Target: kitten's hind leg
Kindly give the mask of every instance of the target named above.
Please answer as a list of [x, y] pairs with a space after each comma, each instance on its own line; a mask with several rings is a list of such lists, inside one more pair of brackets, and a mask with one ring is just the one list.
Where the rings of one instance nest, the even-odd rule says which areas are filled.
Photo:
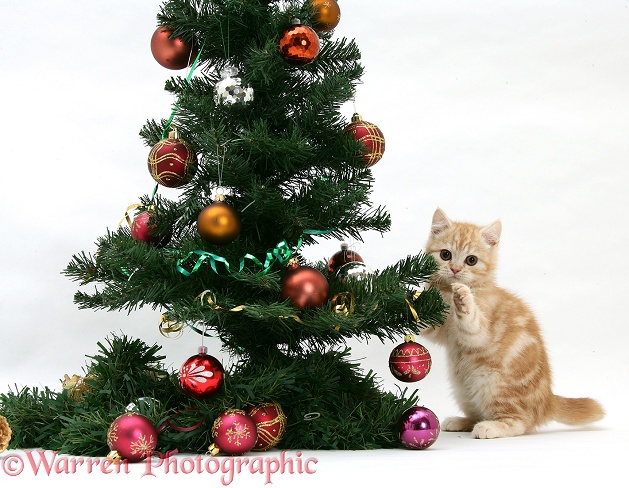
[[507, 418], [500, 420], [488, 420], [477, 423], [472, 430], [472, 434], [474, 438], [485, 439], [508, 437], [516, 436], [524, 434], [527, 430], [524, 422], [518, 419]]
[[444, 431], [459, 432], [471, 432], [476, 422], [473, 420], [466, 417], [447, 417], [443, 422], [441, 426]]

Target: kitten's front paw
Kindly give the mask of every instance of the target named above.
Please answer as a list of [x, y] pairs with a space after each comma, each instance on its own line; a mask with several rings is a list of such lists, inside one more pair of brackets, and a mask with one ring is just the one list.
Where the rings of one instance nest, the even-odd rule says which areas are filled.
[[468, 286], [461, 283], [454, 283], [451, 285], [453, 293], [453, 299], [456, 311], [460, 314], [469, 314], [474, 306], [474, 298], [470, 289]]
[[441, 427], [444, 431], [455, 432], [471, 432], [475, 422], [465, 417], [447, 417], [443, 422]]

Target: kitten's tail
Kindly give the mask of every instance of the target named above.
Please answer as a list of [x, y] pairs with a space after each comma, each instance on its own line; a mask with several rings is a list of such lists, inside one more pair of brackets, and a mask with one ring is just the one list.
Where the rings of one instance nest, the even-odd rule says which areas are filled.
[[554, 420], [569, 425], [580, 425], [595, 422], [602, 419], [605, 415], [605, 411], [599, 402], [590, 398], [570, 398], [554, 395]]

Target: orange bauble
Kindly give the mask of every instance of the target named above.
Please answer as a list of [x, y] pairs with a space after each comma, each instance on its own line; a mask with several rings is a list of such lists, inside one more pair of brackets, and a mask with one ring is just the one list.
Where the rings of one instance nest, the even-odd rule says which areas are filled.
[[158, 27], [153, 34], [150, 43], [152, 53], [157, 62], [164, 67], [174, 70], [180, 70], [190, 65], [196, 56], [196, 50], [193, 50], [191, 44], [185, 42], [179, 37], [172, 39], [171, 36], [173, 29], [166, 27]]
[[315, 30], [321, 32], [328, 32], [333, 30], [337, 26], [340, 21], [341, 16], [340, 9], [336, 0], [313, 0], [311, 6], [314, 13], [313, 17]]
[[312, 62], [318, 54], [320, 49], [320, 41], [316, 32], [310, 27], [301, 24], [297, 18], [293, 22], [293, 26], [285, 30], [281, 36], [279, 42], [279, 48], [280, 54], [285, 61], [290, 64], [296, 66], [304, 66]]
[[239, 234], [241, 229], [241, 222], [238, 214], [231, 206], [224, 202], [224, 195], [217, 195], [215, 202], [205, 207], [198, 216], [197, 221], [197, 231], [201, 238], [208, 242], [215, 244], [227, 244], [235, 240]]

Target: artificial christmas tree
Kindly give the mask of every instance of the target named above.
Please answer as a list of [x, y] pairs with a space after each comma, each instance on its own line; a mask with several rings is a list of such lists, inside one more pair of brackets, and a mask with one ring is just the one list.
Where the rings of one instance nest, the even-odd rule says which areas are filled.
[[[162, 368], [157, 348], [124, 337], [111, 340], [86, 368], [87, 389], [77, 402], [69, 394], [27, 389], [0, 396], [0, 411], [9, 419], [16, 434], [15, 448], [37, 445], [73, 454], [107, 455], [104, 434], [129, 403], [145, 397], [153, 399], [143, 413], [158, 427], [157, 450], [204, 451], [213, 444], [211, 424], [226, 411], [243, 410], [268, 401], [278, 404], [286, 416], [286, 427], [277, 447], [292, 449], [363, 449], [399, 447], [398, 419], [417, 402], [416, 394], [382, 392], [377, 377], [350, 360], [347, 339], [395, 339], [441, 323], [446, 309], [437, 290], [422, 288], [434, 269], [432, 260], [421, 253], [407, 257], [383, 269], [364, 273], [331, 273], [328, 261], [306, 262], [301, 251], [321, 239], [358, 239], [364, 231], [388, 232], [391, 218], [384, 208], [370, 203], [373, 177], [365, 156], [372, 150], [346, 130], [349, 121], [340, 113], [342, 105], [355, 98], [355, 88], [363, 76], [359, 49], [353, 40], [335, 38], [333, 30], [312, 30], [319, 12], [310, 1], [227, 0], [167, 0], [161, 7], [157, 23], [196, 54], [186, 77], [171, 77], [164, 88], [178, 97], [169, 119], [147, 121], [140, 134], [148, 148], [162, 147], [174, 127], [196, 157], [194, 169], [172, 184], [159, 184], [151, 194], [141, 197], [137, 212], [152, 211], [151, 234], [169, 236], [168, 242], [156, 245], [149, 239], [133, 239], [131, 229], [122, 226], [98, 239], [96, 252], [75, 254], [63, 273], [83, 285], [98, 284], [97, 289], [76, 292], [75, 301], [80, 308], [130, 311], [146, 305], [161, 310], [163, 330], [195, 333], [231, 358], [220, 390], [198, 399], [182, 391], [177, 372]], [[237, 70], [242, 86], [250, 87], [256, 95], [245, 103], [225, 103], [215, 96], [227, 67]], [[206, 216], [217, 201], [230, 212]], [[295, 25], [310, 35], [296, 43]], [[39, 411], [35, 424], [25, 421], [33, 409]], [[214, 229], [226, 227], [237, 222], [237, 233]], [[46, 425], [46, 435], [37, 435], [35, 429]]]

